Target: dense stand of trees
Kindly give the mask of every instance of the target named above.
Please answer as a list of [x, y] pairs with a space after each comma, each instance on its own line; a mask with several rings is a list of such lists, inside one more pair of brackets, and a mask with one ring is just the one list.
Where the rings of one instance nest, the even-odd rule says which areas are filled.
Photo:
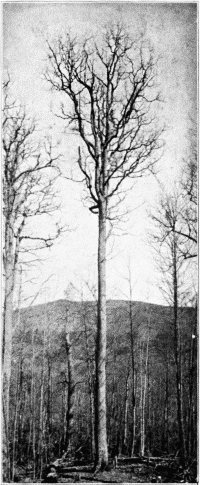
[[[44, 466], [52, 460], [63, 455], [93, 462], [95, 451], [95, 372], [96, 304], [91, 302], [67, 302], [61, 301], [21, 311], [21, 325], [15, 330], [12, 360], [10, 412], [10, 452], [13, 475], [16, 467], [32, 468], [34, 477], [40, 477]], [[131, 456], [134, 448], [134, 454], [159, 456], [164, 453], [175, 455], [178, 451], [181, 461], [182, 445], [178, 415], [179, 411], [179, 397], [177, 385], [177, 363], [174, 348], [174, 308], [120, 301], [107, 303], [108, 325], [107, 354], [107, 414], [108, 448], [111, 457], [121, 453]], [[179, 359], [181, 363], [181, 422], [187, 459], [187, 463], [195, 457], [197, 447], [195, 430], [197, 414], [196, 363], [197, 356], [196, 339], [196, 308], [178, 308], [177, 318], [181, 327], [181, 345], [179, 349]], [[132, 359], [134, 351], [134, 386]], [[131, 339], [132, 331], [134, 335], [134, 343]], [[66, 306], [67, 308], [67, 327], [66, 324]]]

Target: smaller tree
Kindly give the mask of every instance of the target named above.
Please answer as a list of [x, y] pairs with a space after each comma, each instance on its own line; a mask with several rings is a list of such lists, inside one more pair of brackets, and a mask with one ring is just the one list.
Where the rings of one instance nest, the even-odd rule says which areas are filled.
[[54, 184], [59, 174], [57, 164], [58, 156], [54, 154], [54, 149], [50, 139], [45, 138], [43, 142], [38, 142], [36, 124], [28, 115], [25, 108], [18, 101], [12, 99], [10, 78], [4, 84], [3, 127], [3, 156], [4, 160], [3, 175], [3, 200], [4, 234], [3, 260], [4, 270], [4, 300], [2, 350], [2, 355], [4, 414], [5, 433], [8, 439], [9, 413], [9, 392], [11, 369], [13, 310], [14, 294], [19, 264], [24, 268], [25, 264], [38, 260], [33, 254], [35, 250], [39, 250], [51, 246], [62, 230], [57, 223], [52, 229], [51, 234], [45, 230], [45, 225], [38, 224], [38, 217], [50, 217], [60, 207]]
[[181, 340], [181, 317], [180, 308], [188, 299], [191, 289], [188, 283], [189, 278], [186, 276], [189, 271], [185, 253], [185, 235], [180, 229], [182, 223], [180, 215], [180, 207], [178, 194], [175, 192], [171, 195], [162, 195], [159, 206], [156, 212], [150, 216], [154, 223], [154, 228], [151, 240], [156, 252], [157, 265], [161, 275], [161, 283], [160, 287], [165, 297], [172, 307], [173, 311], [174, 345], [174, 355], [176, 374], [177, 402], [177, 417], [179, 433], [179, 443], [182, 462], [185, 463], [186, 456], [185, 449], [185, 432], [184, 421], [183, 398], [183, 389], [182, 368], [181, 349], [182, 345]]

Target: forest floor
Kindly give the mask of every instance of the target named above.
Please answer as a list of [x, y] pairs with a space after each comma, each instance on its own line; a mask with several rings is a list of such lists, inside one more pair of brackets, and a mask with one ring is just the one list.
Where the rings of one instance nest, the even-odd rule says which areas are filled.
[[93, 464], [86, 464], [82, 465], [59, 460], [50, 464], [45, 470], [41, 480], [33, 479], [32, 471], [23, 473], [18, 471], [15, 482], [22, 483], [73, 483], [82, 484], [96, 483], [99, 485], [106, 483], [118, 484], [119, 483], [197, 483], [197, 478], [196, 461], [186, 468], [184, 470], [177, 460], [171, 460], [167, 458], [142, 458], [134, 458], [127, 458], [119, 460], [116, 466], [109, 465], [105, 471], [94, 472]]

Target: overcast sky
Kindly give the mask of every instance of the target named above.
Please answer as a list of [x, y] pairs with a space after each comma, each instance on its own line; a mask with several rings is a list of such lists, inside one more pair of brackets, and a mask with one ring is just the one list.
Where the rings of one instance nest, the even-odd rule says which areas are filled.
[[[15, 96], [25, 104], [29, 112], [39, 120], [41, 133], [47, 133], [49, 126], [53, 126], [54, 137], [61, 136], [67, 164], [75, 161], [77, 150], [74, 137], [68, 135], [62, 138], [62, 129], [49, 109], [56, 107], [56, 95], [51, 93], [48, 85], [43, 79], [42, 74], [45, 68], [45, 38], [53, 38], [56, 34], [70, 30], [78, 35], [93, 34], [97, 37], [106, 23], [122, 20], [132, 36], [138, 30], [144, 29], [155, 49], [155, 55], [159, 56], [158, 71], [158, 79], [164, 103], [162, 109], [162, 118], [167, 128], [165, 135], [165, 150], [158, 167], [159, 171], [158, 175], [160, 182], [169, 188], [177, 178], [180, 172], [182, 160], [186, 153], [188, 144], [187, 135], [189, 117], [195, 117], [196, 101], [196, 53], [197, 5], [193, 3], [142, 3], [138, 2], [76, 3], [15, 3], [10, 2], [3, 5], [4, 21], [4, 69], [8, 68], [13, 82]], [[153, 258], [146, 241], [148, 224], [147, 209], [155, 203], [159, 190], [158, 182], [153, 177], [140, 180], [127, 197], [126, 205], [131, 211], [127, 222], [122, 225], [115, 240], [110, 240], [110, 245], [114, 243], [112, 258], [108, 257], [107, 279], [107, 298], [125, 298], [128, 294], [128, 286], [125, 278], [127, 274], [127, 261], [130, 256], [133, 280], [133, 299], [159, 303], [164, 303], [162, 295], [157, 288]], [[60, 193], [62, 197], [62, 214], [72, 231], [64, 237], [61, 243], [50, 251], [48, 261], [41, 266], [37, 275], [37, 283], [34, 287], [27, 283], [24, 295], [32, 294], [51, 273], [55, 275], [45, 291], [40, 296], [36, 302], [62, 298], [65, 290], [71, 282], [80, 288], [82, 279], [96, 282], [97, 228], [97, 219], [82, 203], [82, 187], [71, 182], [63, 181], [60, 185]]]

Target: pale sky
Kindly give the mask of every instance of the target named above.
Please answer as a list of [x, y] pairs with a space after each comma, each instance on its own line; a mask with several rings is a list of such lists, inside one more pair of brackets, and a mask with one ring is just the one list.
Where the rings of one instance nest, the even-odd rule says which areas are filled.
[[[46, 66], [45, 55], [45, 38], [52, 38], [58, 33], [70, 30], [78, 35], [93, 34], [98, 38], [105, 23], [122, 20], [128, 28], [131, 35], [143, 28], [155, 49], [155, 54], [160, 58], [158, 68], [160, 89], [164, 102], [162, 108], [162, 119], [167, 127], [165, 135], [165, 151], [158, 165], [159, 173], [159, 180], [169, 188], [177, 178], [187, 149], [187, 132], [189, 115], [195, 117], [196, 103], [196, 53], [197, 5], [193, 3], [155, 3], [125, 2], [87, 3], [83, 2], [45, 3], [33, 2], [27, 3], [4, 2], [3, 7], [4, 35], [4, 68], [8, 68], [13, 82], [15, 96], [23, 102], [31, 114], [37, 117], [42, 134], [48, 132], [49, 126], [53, 127], [53, 136], [61, 138], [66, 164], [74, 163], [77, 152], [76, 139], [69, 134], [62, 137], [63, 126], [58, 123], [49, 110], [57, 105], [56, 93], [52, 94], [49, 86], [41, 77]], [[63, 298], [65, 289], [72, 283], [81, 290], [81, 280], [88, 280], [92, 283], [96, 283], [97, 231], [97, 219], [81, 201], [82, 187], [65, 180], [58, 184], [62, 201], [62, 212], [64, 219], [73, 230], [64, 236], [61, 242], [47, 253], [48, 261], [40, 266], [37, 272], [37, 284], [33, 285], [27, 283], [24, 292], [24, 296], [32, 295], [50, 274], [54, 275], [35, 303]], [[109, 245], [113, 245], [112, 258], [108, 257], [107, 274], [107, 298], [127, 298], [129, 291], [125, 278], [127, 274], [127, 261], [130, 256], [133, 281], [133, 300], [148, 301], [154, 303], [164, 303], [162, 295], [157, 288], [153, 258], [146, 241], [147, 237], [148, 220], [146, 212], [155, 202], [159, 190], [157, 181], [151, 177], [137, 181], [137, 186], [127, 195], [126, 206], [131, 210], [127, 222], [120, 227], [119, 236], [111, 239]], [[74, 293], [73, 297], [78, 299], [78, 294]], [[85, 297], [90, 297], [85, 291]]]

